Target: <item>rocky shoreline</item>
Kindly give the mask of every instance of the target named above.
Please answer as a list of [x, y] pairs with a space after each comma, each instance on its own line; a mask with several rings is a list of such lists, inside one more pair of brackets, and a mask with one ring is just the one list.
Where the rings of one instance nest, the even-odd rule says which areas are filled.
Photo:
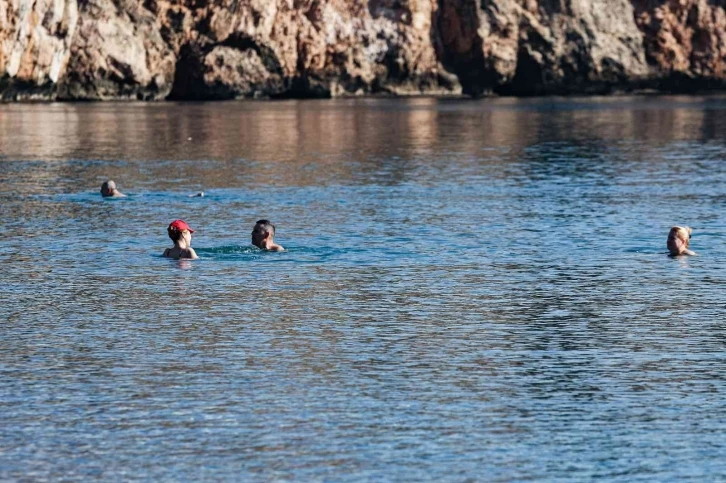
[[635, 91], [684, 92], [726, 89], [726, 3], [714, 0], [372, 0], [366, 2], [350, 0], [8, 0], [0, 3], [0, 99], [8, 101], [39, 100], [216, 100], [246, 98], [316, 98], [373, 95], [497, 95], [598, 94]]

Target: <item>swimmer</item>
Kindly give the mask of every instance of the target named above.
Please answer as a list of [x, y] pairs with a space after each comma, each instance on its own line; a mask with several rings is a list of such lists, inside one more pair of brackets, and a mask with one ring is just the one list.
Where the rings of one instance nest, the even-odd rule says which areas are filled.
[[174, 243], [174, 247], [166, 249], [163, 254], [164, 257], [176, 259], [197, 259], [199, 258], [194, 250], [191, 246], [191, 234], [195, 231], [190, 228], [188, 224], [182, 220], [174, 220], [168, 227], [168, 236]]
[[252, 239], [252, 244], [261, 249], [269, 251], [284, 251], [284, 248], [274, 242], [275, 226], [269, 221], [264, 219], [256, 222], [251, 235]]
[[693, 230], [689, 227], [673, 226], [670, 231], [667, 240], [667, 247], [671, 256], [688, 255], [695, 255], [695, 253], [688, 249], [690, 239]]
[[203, 197], [205, 196], [204, 192], [196, 192], [198, 193], [188, 195], [188, 197], [192, 198], [193, 197]]
[[108, 180], [102, 184], [100, 191], [103, 197], [114, 197], [112, 198], [127, 197], [117, 189], [114, 180]]

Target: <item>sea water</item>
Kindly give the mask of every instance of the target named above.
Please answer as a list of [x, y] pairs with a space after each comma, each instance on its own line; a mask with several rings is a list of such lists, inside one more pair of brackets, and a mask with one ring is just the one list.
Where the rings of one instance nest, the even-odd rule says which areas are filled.
[[[0, 105], [0, 480], [281, 481], [713, 481], [726, 478], [726, 308], [725, 304], [726, 232], [726, 97], [617, 97], [613, 98], [444, 100], [411, 99], [206, 103]], [[173, 261], [160, 256], [170, 244], [165, 227], [179, 217], [191, 224], [198, 261]], [[264, 253], [249, 245], [252, 226], [261, 217], [275, 222], [284, 253]], [[668, 258], [664, 243], [671, 225], [693, 226], [692, 257]], [[112, 178], [128, 199], [101, 199], [100, 184]]]

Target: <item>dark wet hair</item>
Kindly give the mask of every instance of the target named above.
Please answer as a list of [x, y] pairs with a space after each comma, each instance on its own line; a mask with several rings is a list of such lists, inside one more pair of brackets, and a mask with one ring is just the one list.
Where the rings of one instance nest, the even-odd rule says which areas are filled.
[[274, 238], [275, 232], [275, 226], [268, 219], [262, 219], [257, 221], [253, 229], [253, 233], [269, 232]]
[[108, 180], [103, 183], [100, 190], [102, 195], [105, 196], [112, 194], [114, 189], [116, 189], [116, 186], [114, 181], [112, 180]]

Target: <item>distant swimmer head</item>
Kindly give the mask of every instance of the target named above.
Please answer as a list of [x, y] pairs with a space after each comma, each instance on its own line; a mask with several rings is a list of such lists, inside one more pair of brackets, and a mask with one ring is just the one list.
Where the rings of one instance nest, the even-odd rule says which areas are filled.
[[115, 182], [112, 180], [108, 180], [102, 184], [101, 189], [101, 193], [103, 197], [125, 197], [125, 195], [120, 192], [117, 188]]
[[693, 255], [694, 253], [688, 249], [692, 233], [692, 228], [685, 226], [673, 226], [670, 230], [667, 240], [667, 247], [671, 255], [675, 256], [684, 254], [689, 255]]
[[105, 197], [112, 196], [114, 191], [116, 190], [116, 185], [114, 181], [113, 180], [109, 180], [105, 182], [104, 182], [101, 187], [101, 194]]
[[253, 245], [263, 250], [278, 251], [284, 250], [282, 246], [278, 245], [274, 242], [275, 231], [276, 231], [275, 227], [269, 220], [263, 219], [257, 221], [253, 229], [251, 236], [251, 240]]

